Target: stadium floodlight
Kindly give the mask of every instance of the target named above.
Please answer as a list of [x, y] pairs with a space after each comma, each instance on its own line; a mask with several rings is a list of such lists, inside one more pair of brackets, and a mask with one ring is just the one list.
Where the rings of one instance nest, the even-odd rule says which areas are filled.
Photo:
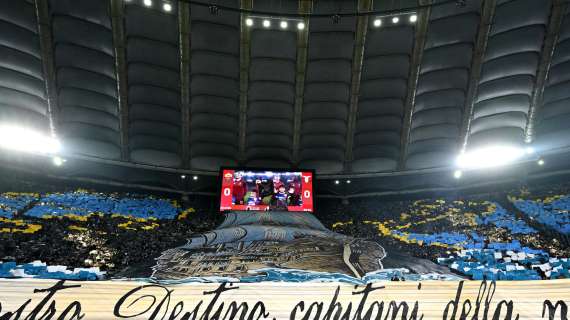
[[543, 166], [545, 163], [546, 162], [542, 159], [539, 159], [537, 162], [537, 163], [539, 166]]
[[414, 14], [410, 16], [409, 19], [409, 20], [411, 23], [415, 23], [417, 20], [417, 16], [418, 15]]
[[304, 30], [305, 27], [305, 23], [303, 22], [299, 22], [297, 25], [297, 29], [300, 30]]
[[144, 0], [143, 2], [145, 6], [149, 7], [152, 6], [152, 0]]
[[58, 167], [63, 165], [66, 160], [65, 160], [58, 156], [56, 156], [52, 158], [52, 161], [54, 165]]
[[180, 176], [182, 180], [183, 179], [186, 179], [186, 174], [185, 176], [184, 174]]
[[346, 183], [349, 184], [351, 183], [351, 180], [346, 180]]
[[339, 180], [335, 180], [334, 182], [337, 186], [340, 182]]
[[267, 19], [264, 19], [262, 23], [263, 27], [268, 28], [271, 26], [271, 21]]
[[59, 152], [61, 148], [61, 146], [58, 140], [52, 137], [40, 133], [33, 130], [16, 126], [6, 125], [0, 125], [0, 148], [18, 151], [43, 154], [55, 154]]
[[525, 150], [526, 154], [530, 155], [535, 153], [535, 152], [534, 148], [530, 147], [526, 147]]
[[281, 21], [280, 23], [280, 27], [283, 29], [287, 29], [288, 27], [288, 22], [286, 21]]
[[198, 180], [198, 176], [196, 175], [194, 175], [193, 178], [193, 180]]
[[172, 10], [172, 5], [169, 3], [167, 2], [163, 4], [163, 10], [166, 12], [171, 12]]
[[382, 23], [382, 20], [380, 19], [375, 19], [373, 22], [374, 27], [380, 27]]
[[463, 173], [462, 172], [461, 170], [458, 170], [454, 171], [454, 178], [459, 179], [461, 178]]
[[392, 19], [392, 23], [395, 24], [397, 24], [399, 21], [399, 17], [393, 17]]
[[254, 22], [252, 18], [247, 18], [245, 21], [246, 25], [250, 27], [253, 26]]
[[491, 146], [461, 153], [457, 159], [457, 164], [459, 168], [467, 168], [471, 169], [495, 167], [509, 164], [514, 162], [525, 155], [525, 149], [513, 146]]

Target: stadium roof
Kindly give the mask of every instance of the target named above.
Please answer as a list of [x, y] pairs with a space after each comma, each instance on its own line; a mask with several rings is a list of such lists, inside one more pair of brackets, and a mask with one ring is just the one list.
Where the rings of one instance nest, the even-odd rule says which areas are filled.
[[268, 0], [203, 0], [195, 1], [135, 0], [1, 0], [0, 5], [0, 123], [15, 124], [57, 136], [63, 146], [63, 156], [112, 163], [135, 163], [160, 168], [188, 169], [197, 172], [217, 172], [220, 166], [300, 167], [331, 175], [429, 169], [452, 166], [459, 152], [492, 144], [524, 147], [530, 141], [535, 149], [549, 152], [570, 146], [570, 61], [570, 12], [564, 0], [509, 0], [418, 1]]

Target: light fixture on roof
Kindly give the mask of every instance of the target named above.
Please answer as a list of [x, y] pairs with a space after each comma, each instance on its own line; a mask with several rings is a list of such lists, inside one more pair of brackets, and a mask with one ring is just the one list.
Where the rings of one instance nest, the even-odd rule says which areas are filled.
[[340, 184], [340, 181], [339, 180], [335, 180], [334, 182], [336, 185]]
[[409, 20], [411, 23], [415, 23], [417, 20], [417, 16], [416, 14], [412, 14], [409, 18]]
[[392, 19], [392, 23], [395, 24], [397, 24], [399, 21], [399, 17], [393, 17]]
[[373, 26], [376, 27], [380, 27], [382, 23], [382, 20], [380, 19], [375, 19], [373, 22]]
[[166, 12], [171, 12], [172, 10], [172, 4], [170, 3], [167, 2], [163, 3], [163, 10]]
[[286, 21], [281, 21], [280, 24], [281, 29], [287, 29], [288, 27], [288, 22]]
[[484, 147], [461, 153], [457, 159], [457, 165], [461, 168], [484, 168], [495, 167], [509, 164], [514, 162], [521, 158], [526, 154], [525, 149], [515, 146], [506, 146], [496, 145], [492, 146]]
[[254, 22], [252, 18], [246, 18], [245, 23], [246, 25], [251, 27], [252, 25], [253, 27]]
[[264, 19], [262, 23], [263, 27], [268, 28], [271, 26], [271, 21], [267, 19]]
[[304, 30], [305, 28], [305, 24], [304, 22], [301, 22], [297, 23], [297, 29], [300, 30]]
[[58, 156], [56, 156], [52, 158], [52, 161], [54, 165], [58, 167], [63, 165], [66, 160], [65, 160]]
[[543, 166], [545, 163], [544, 158], [543, 160], [542, 158], [538, 160], [537, 163], [539, 166]]
[[351, 183], [351, 180], [346, 180], [346, 183], [349, 184]]
[[454, 178], [459, 179], [461, 178], [463, 173], [462, 172], [461, 170], [455, 170], [453, 176], [454, 174]]
[[195, 181], [198, 180], [198, 176], [196, 175], [194, 175], [193, 177], [193, 181], [194, 179]]
[[183, 179], [186, 179], [186, 174], [185, 176], [184, 174], [180, 176], [182, 180]]
[[152, 6], [152, 0], [144, 0], [143, 3], [144, 5], [148, 7]]

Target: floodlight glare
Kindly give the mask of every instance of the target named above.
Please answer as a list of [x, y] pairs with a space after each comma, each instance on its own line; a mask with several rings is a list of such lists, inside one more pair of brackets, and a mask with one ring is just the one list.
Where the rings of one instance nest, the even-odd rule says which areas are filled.
[[397, 24], [399, 21], [399, 17], [393, 17], [392, 19], [392, 23]]
[[193, 180], [198, 180], [198, 176], [196, 175], [194, 175], [193, 178]]
[[528, 155], [534, 154], [535, 151], [534, 148], [530, 147], [527, 147], [525, 150]]
[[454, 173], [454, 178], [459, 179], [462, 177], [462, 171], [460, 170], [456, 170]]
[[410, 16], [409, 20], [411, 23], [415, 23], [417, 20], [417, 16], [418, 15], [414, 14]]
[[4, 125], [0, 125], [0, 148], [33, 153], [48, 154], [54, 154], [60, 151], [61, 146], [58, 140], [51, 137], [29, 129], [16, 126]]
[[382, 20], [380, 19], [376, 19], [373, 21], [373, 25], [376, 27], [377, 27], [381, 26], [382, 22]]
[[297, 25], [297, 29], [299, 30], [303, 30], [305, 27], [305, 23], [303, 22], [299, 22]]
[[288, 27], [288, 22], [286, 21], [281, 21], [280, 23], [280, 27], [283, 29], [287, 29]]
[[163, 6], [163, 10], [166, 12], [171, 12], [172, 10], [172, 5], [169, 3], [164, 3]]
[[338, 185], [340, 182], [339, 180], [335, 180], [334, 183]]
[[52, 161], [55, 166], [59, 166], [58, 167], [63, 165], [65, 161], [65, 160], [60, 157], [56, 156], [52, 158]]
[[271, 24], [270, 20], [266, 20], [268, 19], [264, 20], [263, 21], [263, 27], [268, 28], [272, 25]]
[[546, 162], [542, 159], [539, 159], [537, 163], [539, 166], [543, 166], [545, 163]]
[[351, 180], [346, 180], [346, 183], [349, 184], [351, 183]]
[[248, 18], [245, 20], [246, 25], [249, 26], [253, 26], [254, 23], [253, 20], [254, 19]]
[[485, 147], [463, 153], [457, 158], [457, 165], [461, 168], [487, 168], [505, 165], [513, 162], [519, 159], [525, 155], [525, 151], [523, 148], [511, 146], [493, 146], [489, 147]]
[[145, 6], [149, 7], [152, 6], [152, 0], [144, 0], [143, 2]]

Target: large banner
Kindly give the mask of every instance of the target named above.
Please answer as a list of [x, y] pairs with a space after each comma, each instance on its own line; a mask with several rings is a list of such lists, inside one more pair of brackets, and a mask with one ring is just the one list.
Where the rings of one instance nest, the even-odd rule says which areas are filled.
[[570, 280], [511, 282], [480, 282], [476, 281], [456, 282], [452, 281], [400, 282], [380, 282], [361, 286], [333, 283], [265, 283], [248, 284], [242, 283], [163, 285], [129, 281], [73, 282], [38, 280], [0, 280], [0, 319], [122, 319], [160, 319], [215, 320], [244, 319], [249, 320], [270, 319], [308, 320], [312, 319], [335, 320], [460, 319], [567, 319], [570, 300]]

